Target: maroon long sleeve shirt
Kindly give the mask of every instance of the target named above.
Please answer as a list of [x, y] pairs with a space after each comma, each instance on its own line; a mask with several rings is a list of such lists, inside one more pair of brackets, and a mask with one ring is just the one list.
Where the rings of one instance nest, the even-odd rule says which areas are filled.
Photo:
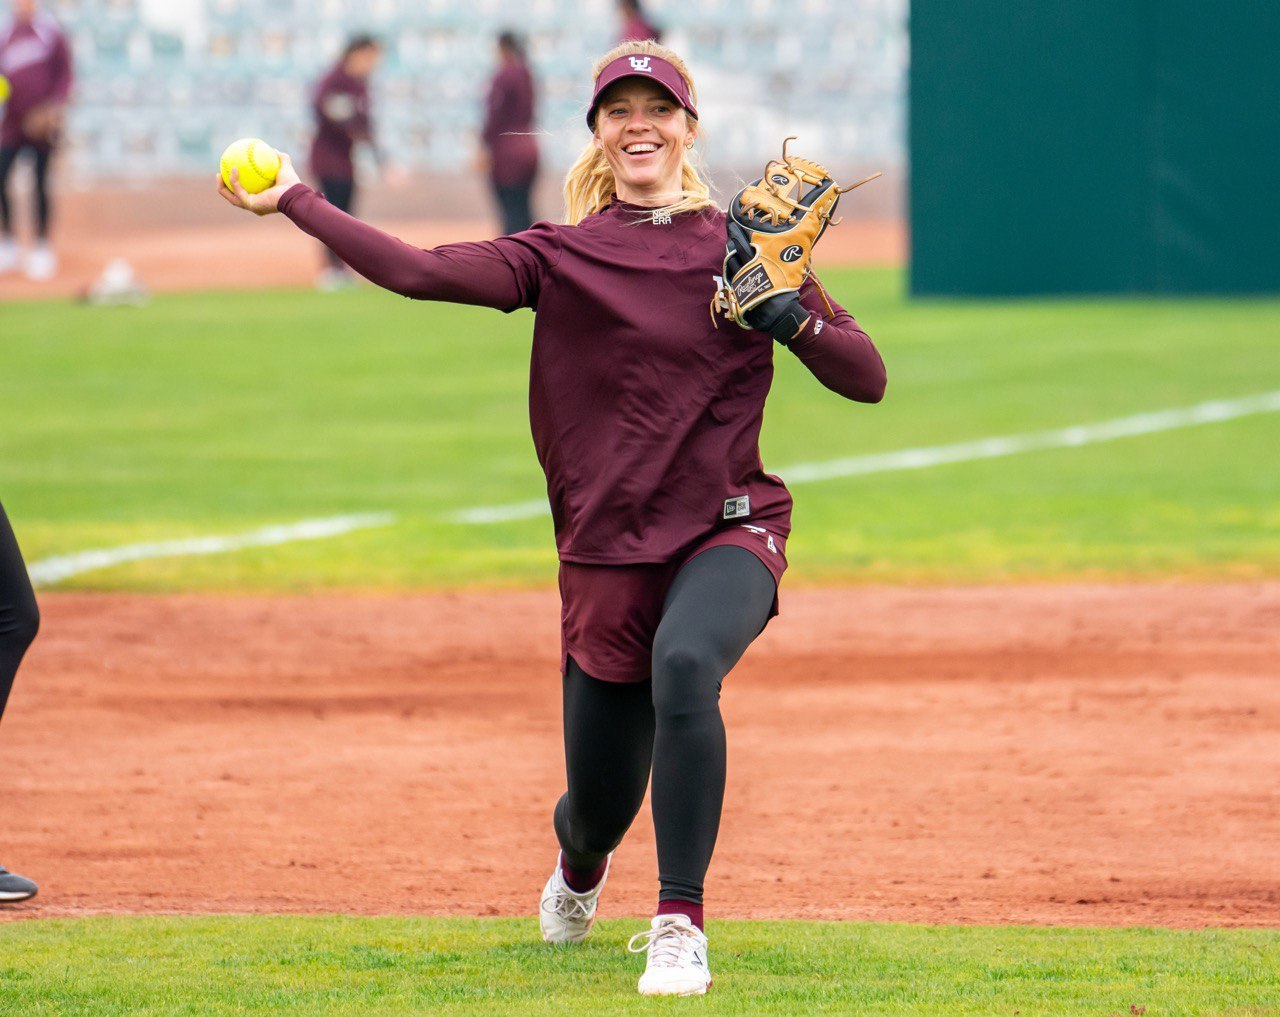
[[373, 144], [373, 132], [370, 94], [367, 82], [347, 73], [339, 62], [315, 86], [312, 98], [312, 111], [315, 121], [316, 131], [311, 148], [309, 162], [312, 171], [318, 178], [348, 180], [354, 178], [353, 148], [358, 143]]
[[24, 120], [35, 107], [47, 102], [61, 104], [67, 101], [73, 82], [71, 51], [66, 35], [56, 19], [44, 12], [37, 12], [30, 21], [15, 20], [0, 29], [0, 73], [9, 79], [12, 91], [0, 119], [0, 144], [6, 147], [28, 144], [49, 148], [50, 140], [27, 138], [23, 128]]
[[[658, 219], [648, 209], [617, 201], [575, 226], [538, 223], [525, 232], [484, 242], [449, 244], [429, 250], [414, 248], [334, 208], [301, 183], [282, 196], [279, 210], [372, 282], [407, 297], [535, 311], [529, 397], [532, 438], [546, 476], [560, 559], [589, 565], [671, 561], [722, 526], [759, 521], [785, 537], [790, 531], [791, 497], [780, 479], [764, 473], [758, 447], [764, 404], [773, 376], [773, 340], [711, 316], [708, 309], [724, 255], [725, 213], [711, 209]], [[825, 386], [851, 399], [876, 403], [884, 392], [886, 374], [880, 355], [850, 314], [833, 302], [831, 314], [812, 281], [800, 293], [813, 318], [789, 347]]]
[[533, 79], [527, 64], [522, 60], [504, 61], [493, 77], [486, 97], [484, 122], [480, 136], [489, 154], [490, 173], [493, 184], [502, 187], [529, 186], [536, 177], [538, 165], [538, 147], [533, 135], [535, 99]]

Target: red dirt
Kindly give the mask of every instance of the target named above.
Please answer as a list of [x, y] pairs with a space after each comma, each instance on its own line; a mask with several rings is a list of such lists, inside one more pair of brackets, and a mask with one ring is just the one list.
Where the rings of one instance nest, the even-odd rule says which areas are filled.
[[[708, 886], [710, 915], [974, 922], [1280, 926], [1274, 847], [1280, 840], [1280, 684], [1280, 583], [786, 591], [783, 612], [725, 685], [731, 759], [725, 822]], [[21, 918], [108, 912], [324, 912], [531, 915], [555, 850], [548, 815], [561, 786], [554, 593], [265, 598], [44, 595], [45, 628], [15, 688], [0, 747], [5, 784], [0, 861], [41, 881], [41, 897], [0, 913]], [[617, 856], [604, 914], [644, 915], [656, 891], [652, 833], [646, 809]]]

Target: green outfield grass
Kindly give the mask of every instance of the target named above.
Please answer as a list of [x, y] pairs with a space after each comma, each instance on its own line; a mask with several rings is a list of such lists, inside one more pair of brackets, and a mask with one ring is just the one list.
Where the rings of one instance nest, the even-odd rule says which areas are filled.
[[[412, 302], [371, 289], [330, 296], [298, 291], [163, 296], [145, 309], [97, 309], [50, 302], [0, 305], [0, 491], [30, 560], [97, 547], [249, 530], [262, 525], [355, 512], [395, 511], [397, 524], [333, 539], [210, 557], [141, 562], [83, 575], [62, 585], [106, 590], [387, 588], [552, 583], [555, 565], [549, 518], [470, 527], [448, 521], [454, 509], [535, 500], [544, 490], [526, 425], [526, 391], [530, 314]], [[1280, 413], [1097, 445], [797, 486], [791, 581], [998, 581], [1040, 577], [1252, 577], [1280, 575]], [[884, 351], [891, 378], [886, 402], [874, 408], [848, 403], [822, 389], [784, 350], [765, 417], [765, 465], [782, 473], [791, 464], [1044, 429], [1280, 389], [1280, 300], [1104, 300], [907, 303], [894, 270], [826, 272], [832, 292], [854, 311]]]
[[1109, 1015], [1247, 1015], [1280, 1014], [1280, 931], [925, 926], [804, 922], [717, 922], [710, 927], [715, 987], [703, 1000], [643, 1000], [634, 989], [643, 958], [626, 955], [625, 943], [640, 921], [603, 921], [586, 945], [554, 950], [538, 942], [533, 920], [390, 918], [206, 917], [198, 918], [100, 918], [0, 924], [0, 1012], [8, 1014], [429, 1014], [698, 1014]]

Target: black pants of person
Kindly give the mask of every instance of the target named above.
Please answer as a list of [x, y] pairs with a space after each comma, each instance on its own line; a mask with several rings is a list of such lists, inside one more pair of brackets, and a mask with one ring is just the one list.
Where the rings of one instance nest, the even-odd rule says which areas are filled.
[[530, 201], [532, 183], [508, 186], [490, 183], [499, 209], [502, 225], [502, 235], [511, 235], [527, 229], [532, 225], [533, 219]]
[[652, 806], [659, 867], [660, 899], [702, 903], [703, 885], [718, 833], [726, 774], [726, 737], [718, 703], [722, 681], [766, 624], [777, 591], [773, 575], [755, 555], [741, 547], [719, 546], [698, 555], [678, 573], [667, 596], [654, 643], [652, 678], [640, 683], [614, 683], [591, 678], [571, 659], [563, 682], [567, 791], [556, 804], [554, 819], [557, 836], [569, 867], [587, 872], [598, 867], [620, 841], [640, 809], [652, 770]]
[[23, 145], [0, 147], [0, 232], [9, 237], [14, 233], [11, 204], [9, 198], [9, 181], [12, 170], [20, 154], [25, 151], [31, 154], [34, 171], [35, 227], [38, 240], [43, 241], [48, 238], [51, 210], [48, 186], [48, 178], [51, 149], [27, 144]]
[[26, 651], [35, 637], [39, 623], [38, 608], [29, 578], [15, 538], [2, 505], [0, 505], [0, 717], [2, 717], [17, 669]]
[[[356, 190], [354, 178], [320, 177], [321, 193], [330, 204], [344, 212], [352, 213]], [[345, 263], [327, 247], [324, 247], [325, 255], [330, 268], [345, 269]]]

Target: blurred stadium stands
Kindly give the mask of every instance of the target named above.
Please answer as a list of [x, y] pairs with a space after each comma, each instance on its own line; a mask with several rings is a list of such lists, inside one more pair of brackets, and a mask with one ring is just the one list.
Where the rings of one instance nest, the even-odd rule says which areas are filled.
[[[94, 188], [137, 177], [207, 175], [226, 142], [245, 135], [261, 136], [301, 156], [309, 139], [308, 89], [351, 33], [371, 30], [385, 43], [386, 59], [375, 83], [380, 139], [396, 162], [432, 176], [464, 170], [474, 148], [483, 90], [494, 65], [494, 33], [507, 26], [525, 34], [541, 87], [539, 118], [545, 164], [553, 173], [566, 167], [586, 140], [582, 114], [590, 65], [614, 43], [618, 24], [611, 0], [360, 0], [53, 0], [48, 5], [62, 20], [73, 40], [78, 74], [65, 170], [73, 186]], [[908, 57], [906, 0], [698, 0], [654, 0], [646, 6], [670, 43], [688, 59], [699, 87], [707, 156], [724, 187], [728, 177], [753, 173], [787, 133], [799, 135], [804, 152], [846, 172], [870, 165], [900, 179], [905, 161], [905, 85]]]

